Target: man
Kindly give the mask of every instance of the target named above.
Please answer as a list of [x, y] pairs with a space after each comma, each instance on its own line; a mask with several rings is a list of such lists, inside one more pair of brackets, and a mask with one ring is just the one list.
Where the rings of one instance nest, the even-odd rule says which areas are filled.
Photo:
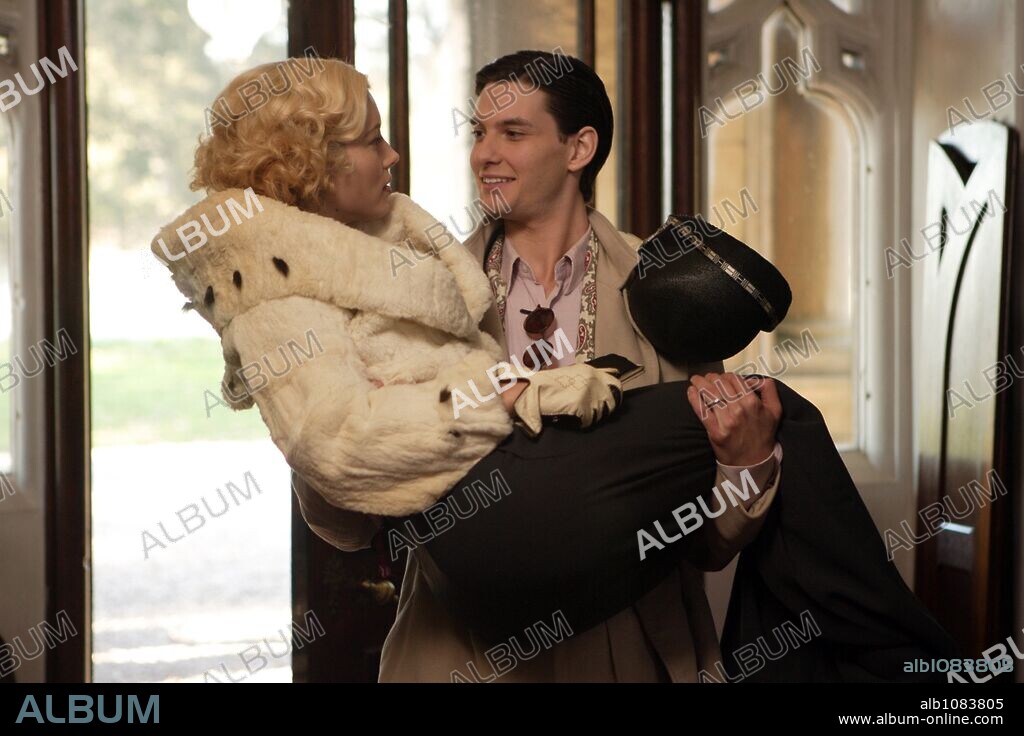
[[[524, 316], [538, 306], [552, 309], [556, 324], [575, 344], [576, 354], [562, 354], [558, 366], [614, 352], [644, 367], [643, 372], [623, 382], [624, 389], [692, 376], [691, 406], [702, 416], [720, 465], [716, 485], [728, 478], [740, 486], [739, 471], [749, 468], [761, 492], [742, 505], [726, 504], [726, 511], [702, 525], [689, 559], [655, 589], [605, 622], [546, 649], [535, 648], [509, 667], [507, 657], [498, 663], [485, 642], [450, 616], [428, 588], [422, 569], [430, 560], [416, 551], [410, 553], [395, 622], [382, 651], [380, 681], [451, 681], [455, 671], [464, 679], [530, 682], [573, 681], [661, 681], [696, 682], [700, 669], [712, 670], [721, 656], [700, 570], [720, 570], [757, 534], [778, 487], [781, 449], [774, 439], [778, 419], [732, 374], [722, 374], [722, 365], [676, 366], [661, 358], [631, 322], [622, 286], [637, 261], [638, 238], [617, 231], [603, 215], [588, 207], [596, 176], [607, 157], [612, 138], [612, 110], [602, 83], [595, 73], [578, 59], [527, 50], [498, 59], [478, 71], [471, 163], [483, 203], [503, 218], [478, 228], [465, 244], [488, 274], [497, 299], [481, 323], [511, 355], [521, 357], [534, 340], [524, 325]], [[321, 498], [300, 496], [304, 516], [315, 532], [342, 550], [366, 547], [378, 522], [330, 507]], [[564, 70], [555, 76], [536, 74], [538, 68]]]

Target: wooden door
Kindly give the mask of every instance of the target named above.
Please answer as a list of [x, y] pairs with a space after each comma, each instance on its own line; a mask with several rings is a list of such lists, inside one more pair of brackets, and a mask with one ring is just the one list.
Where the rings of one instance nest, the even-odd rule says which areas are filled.
[[916, 591], [971, 658], [1005, 638], [1010, 628], [1012, 558], [1012, 484], [1010, 476], [1010, 401], [1015, 379], [1024, 374], [1024, 358], [1010, 338], [1010, 299], [1022, 286], [1010, 284], [1011, 211], [1017, 144], [1016, 132], [996, 122], [979, 122], [946, 134], [929, 146], [926, 245], [911, 256], [922, 271], [922, 325], [916, 369], [919, 446], [919, 516], [916, 527]]

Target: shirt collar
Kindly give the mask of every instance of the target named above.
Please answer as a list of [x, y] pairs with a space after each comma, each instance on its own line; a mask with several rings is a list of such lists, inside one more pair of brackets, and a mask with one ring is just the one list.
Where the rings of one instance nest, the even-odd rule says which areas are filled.
[[[564, 254], [555, 267], [555, 279], [565, 281], [560, 293], [569, 293], [576, 289], [585, 275], [584, 263], [592, 231], [589, 227], [583, 236]], [[501, 269], [501, 276], [508, 290], [512, 289], [513, 280], [522, 268], [529, 274], [529, 266], [519, 255], [510, 241], [506, 236], [504, 240]]]

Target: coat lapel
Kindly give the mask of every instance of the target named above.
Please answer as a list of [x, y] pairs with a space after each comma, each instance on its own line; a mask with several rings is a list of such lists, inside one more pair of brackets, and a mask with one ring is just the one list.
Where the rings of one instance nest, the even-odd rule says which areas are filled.
[[[495, 227], [495, 223], [486, 223], [475, 230], [463, 245], [471, 255], [477, 267], [482, 271], [486, 270], [484, 261], [486, 244]], [[480, 328], [494, 338], [504, 354], [504, 360], [509, 360], [507, 342], [496, 303], [492, 299], [488, 308], [481, 319]]]
[[[623, 287], [638, 260], [636, 249], [629, 245], [610, 222], [596, 210], [590, 210], [589, 219], [601, 246], [597, 267], [597, 317], [595, 325], [595, 353], [599, 356], [614, 352], [644, 367], [644, 371], [623, 382], [624, 387], [632, 388], [657, 383], [661, 375], [658, 356], [653, 347], [637, 330], [629, 314], [628, 305]], [[620, 304], [622, 308], [618, 309], [611, 306]]]

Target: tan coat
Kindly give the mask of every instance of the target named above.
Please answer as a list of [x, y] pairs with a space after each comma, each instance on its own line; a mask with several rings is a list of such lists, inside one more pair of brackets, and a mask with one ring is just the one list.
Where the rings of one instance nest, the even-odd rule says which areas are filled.
[[[488, 646], [447, 614], [428, 588], [415, 552], [409, 555], [396, 621], [383, 648], [379, 681], [451, 681], [453, 670], [470, 679], [474, 670], [481, 680], [503, 682], [614, 681], [652, 681], [697, 682], [700, 669], [712, 671], [721, 654], [701, 570], [721, 570], [758, 532], [778, 488], [778, 476], [749, 510], [737, 504], [701, 528], [706, 531], [702, 558], [682, 562], [676, 571], [639, 601], [599, 625], [540, 652], [497, 677], [485, 653]], [[661, 358], [632, 322], [622, 287], [637, 261], [638, 238], [617, 231], [606, 218], [592, 209], [589, 216], [600, 246], [596, 276], [597, 284], [596, 356], [616, 352], [645, 367], [645, 371], [623, 383], [626, 389], [667, 381], [685, 379], [692, 373], [722, 370], [721, 363], [678, 367]], [[309, 494], [299, 495], [305, 519], [319, 536], [341, 549], [355, 550], [367, 546], [378, 525], [374, 518], [342, 511]], [[475, 231], [465, 245], [482, 269], [483, 252], [493, 224]], [[504, 336], [497, 310], [492, 303], [480, 326], [504, 346]], [[720, 472], [716, 484], [724, 479]]]

